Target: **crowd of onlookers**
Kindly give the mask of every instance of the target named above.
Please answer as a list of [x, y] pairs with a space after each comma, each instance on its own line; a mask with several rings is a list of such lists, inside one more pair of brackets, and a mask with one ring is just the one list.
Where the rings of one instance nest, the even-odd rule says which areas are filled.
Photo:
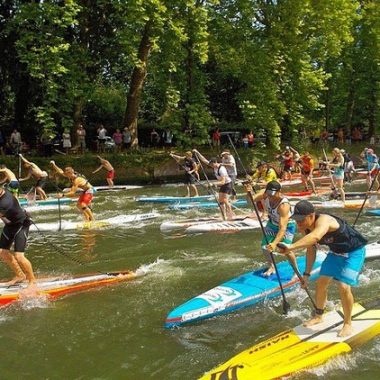
[[[70, 129], [66, 128], [61, 135], [53, 136], [47, 132], [42, 133], [35, 145], [41, 155], [48, 157], [56, 152], [66, 154], [82, 154], [89, 150], [100, 153], [109, 152], [126, 152], [132, 145], [132, 135], [130, 130], [127, 126], [122, 130], [118, 128], [109, 131], [103, 124], [99, 124], [95, 130], [91, 128], [89, 135], [83, 124], [79, 124], [75, 131], [71, 133]], [[341, 128], [331, 132], [325, 129], [321, 132], [317, 130], [307, 133], [304, 129], [300, 133], [302, 141], [309, 141], [314, 144], [329, 144], [327, 143], [348, 144], [368, 140], [371, 146], [379, 142], [379, 135], [368, 136], [364, 134], [361, 128], [354, 127], [349, 135]], [[210, 132], [210, 145], [218, 149], [223, 145], [233, 143], [236, 147], [251, 148], [259, 142], [266, 142], [265, 133], [260, 133], [257, 138], [252, 130], [224, 132], [217, 128]], [[154, 128], [149, 131], [143, 130], [139, 131], [139, 146], [157, 148], [162, 147], [169, 148], [176, 145], [175, 134], [168, 128], [159, 131]], [[30, 151], [29, 146], [32, 142], [22, 138], [20, 132], [15, 128], [9, 136], [5, 136], [0, 127], [0, 155], [10, 155]]]

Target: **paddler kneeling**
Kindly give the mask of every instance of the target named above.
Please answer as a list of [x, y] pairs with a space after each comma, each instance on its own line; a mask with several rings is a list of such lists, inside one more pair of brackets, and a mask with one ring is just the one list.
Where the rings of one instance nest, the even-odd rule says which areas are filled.
[[[77, 207], [82, 214], [86, 222], [95, 221], [92, 211], [90, 207], [93, 197], [94, 191], [93, 187], [86, 178], [76, 173], [72, 167], [65, 167], [65, 169], [62, 169], [57, 166], [54, 161], [50, 161], [51, 165], [52, 165], [54, 170], [61, 175], [69, 179], [71, 184], [71, 188], [69, 192], [65, 193], [65, 197], [75, 197], [79, 188], [82, 192], [78, 199]], [[58, 198], [62, 198], [64, 196], [62, 193], [58, 193]]]
[[[275, 272], [275, 268], [271, 258], [270, 252], [277, 250], [277, 244], [281, 242], [288, 244], [292, 243], [296, 229], [296, 223], [290, 219], [291, 213], [290, 203], [288, 198], [284, 197], [281, 191], [281, 184], [276, 181], [271, 181], [267, 184], [264, 192], [252, 196], [252, 201], [255, 202], [264, 201], [264, 207], [268, 213], [268, 221], [265, 227], [265, 235], [261, 241], [262, 250], [267, 259], [269, 266], [267, 270], [263, 275], [268, 276]], [[246, 188], [248, 192], [252, 191], [249, 185]], [[294, 257], [291, 258], [295, 262]]]
[[326, 214], [316, 214], [313, 204], [304, 200], [296, 203], [292, 217], [297, 223], [298, 229], [306, 235], [296, 242], [284, 247], [278, 247], [279, 252], [287, 254], [291, 251], [307, 248], [306, 263], [306, 269], [303, 275], [304, 287], [306, 286], [316, 257], [316, 250], [315, 245], [318, 243], [329, 246], [329, 252], [320, 269], [320, 276], [316, 283], [316, 308], [315, 315], [303, 325], [307, 327], [322, 323], [324, 310], [327, 299], [327, 289], [332, 279], [337, 281], [344, 314], [343, 328], [337, 335], [341, 337], [352, 335], [351, 317], [354, 301], [350, 286], [357, 286], [360, 272], [364, 264], [367, 240], [361, 234], [339, 217]]

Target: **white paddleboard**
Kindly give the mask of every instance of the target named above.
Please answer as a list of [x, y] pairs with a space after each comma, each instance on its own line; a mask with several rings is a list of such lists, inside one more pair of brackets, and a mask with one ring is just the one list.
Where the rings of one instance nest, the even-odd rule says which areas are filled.
[[127, 224], [136, 223], [151, 219], [156, 218], [160, 216], [160, 214], [151, 212], [153, 213], [122, 215], [121, 215], [106, 219], [101, 220], [97, 220], [90, 222], [84, 222], [62, 221], [60, 225], [59, 222], [47, 223], [38, 223], [30, 225], [30, 232], [49, 231], [74, 230], [94, 229], [95, 230], [115, 226], [119, 226]]

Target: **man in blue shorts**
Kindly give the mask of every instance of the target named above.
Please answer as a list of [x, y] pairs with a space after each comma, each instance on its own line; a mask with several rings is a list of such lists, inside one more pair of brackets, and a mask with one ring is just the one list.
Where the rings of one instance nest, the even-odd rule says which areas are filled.
[[307, 286], [307, 281], [315, 261], [317, 243], [328, 246], [329, 250], [326, 258], [321, 265], [320, 274], [316, 284], [316, 308], [315, 315], [309, 320], [303, 324], [308, 327], [322, 322], [324, 310], [327, 299], [327, 290], [332, 279], [337, 280], [344, 316], [343, 327], [337, 336], [344, 337], [352, 334], [351, 318], [354, 299], [351, 290], [351, 286], [357, 286], [360, 272], [364, 264], [367, 240], [357, 231], [346, 222], [337, 216], [316, 213], [313, 205], [307, 201], [300, 201], [295, 206], [292, 218], [296, 220], [298, 229], [306, 235], [299, 240], [285, 247], [278, 247], [281, 253], [287, 254], [291, 251], [307, 248], [306, 270], [303, 275], [304, 282], [303, 286]]

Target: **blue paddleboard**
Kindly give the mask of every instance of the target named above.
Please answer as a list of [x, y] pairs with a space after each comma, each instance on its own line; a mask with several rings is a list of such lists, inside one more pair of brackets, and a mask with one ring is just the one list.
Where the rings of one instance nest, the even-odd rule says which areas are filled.
[[[215, 202], [196, 202], [170, 205], [169, 208], [173, 210], [185, 210], [197, 208], [215, 208], [219, 207], [217, 202], [213, 201]], [[236, 201], [231, 203], [233, 206], [238, 207], [244, 207], [248, 206], [248, 202], [244, 199], [240, 199]]]
[[160, 203], [178, 203], [197, 202], [204, 201], [213, 199], [215, 198], [211, 195], [207, 195], [203, 196], [191, 197], [167, 196], [137, 197], [134, 199], [138, 202]]
[[52, 198], [44, 200], [29, 201], [26, 199], [19, 199], [20, 206], [37, 205], [41, 206], [46, 205], [58, 205], [58, 203], [62, 204], [66, 204], [77, 201], [77, 199], [73, 198], [60, 198], [59, 200], [56, 198]]

